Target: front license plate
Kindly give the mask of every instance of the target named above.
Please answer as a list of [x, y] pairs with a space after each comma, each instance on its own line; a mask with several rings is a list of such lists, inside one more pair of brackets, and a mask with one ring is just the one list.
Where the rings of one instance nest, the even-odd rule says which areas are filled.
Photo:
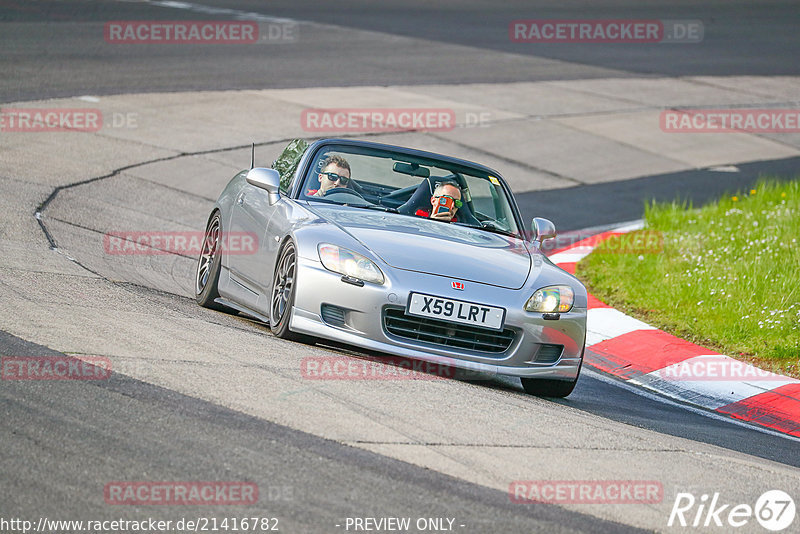
[[433, 318], [447, 321], [499, 330], [503, 327], [505, 312], [504, 308], [490, 306], [446, 298], [416, 293], [411, 293], [408, 304], [406, 313], [410, 315]]

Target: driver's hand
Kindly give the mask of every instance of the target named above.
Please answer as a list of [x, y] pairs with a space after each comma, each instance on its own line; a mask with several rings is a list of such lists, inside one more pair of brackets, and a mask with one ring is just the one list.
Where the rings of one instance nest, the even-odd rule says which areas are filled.
[[449, 210], [451, 211], [435, 214], [433, 214], [429, 217], [432, 219], [438, 220], [446, 222], [450, 222], [455, 215], [455, 210]]

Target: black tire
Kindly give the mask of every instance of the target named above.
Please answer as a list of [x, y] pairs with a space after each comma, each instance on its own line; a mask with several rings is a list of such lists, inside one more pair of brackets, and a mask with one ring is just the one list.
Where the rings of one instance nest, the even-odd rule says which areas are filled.
[[567, 380], [542, 379], [530, 378], [521, 378], [523, 388], [527, 394], [543, 397], [562, 398], [571, 394], [577, 382], [577, 376], [576, 379], [571, 381]]
[[221, 310], [227, 310], [225, 306], [215, 302], [215, 298], [219, 298], [218, 285], [221, 267], [221, 248], [220, 244], [223, 237], [220, 212], [215, 211], [209, 221], [205, 233], [202, 247], [196, 270], [195, 285], [195, 294], [197, 303], [201, 306], [212, 309]]
[[582, 354], [576, 377], [572, 380], [540, 379], [532, 378], [521, 378], [523, 389], [528, 394], [542, 397], [563, 398], [571, 394], [577, 383], [582, 368], [583, 358], [585, 354], [585, 345]]
[[283, 246], [276, 262], [272, 286], [270, 294], [270, 327], [273, 334], [279, 338], [298, 341], [305, 340], [305, 336], [294, 333], [289, 329], [296, 292], [296, 248], [294, 242], [289, 240]]

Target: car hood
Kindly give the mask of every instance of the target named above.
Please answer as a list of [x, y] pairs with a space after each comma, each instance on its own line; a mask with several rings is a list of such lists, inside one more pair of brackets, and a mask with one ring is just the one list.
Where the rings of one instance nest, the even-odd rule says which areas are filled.
[[397, 214], [343, 207], [313, 206], [313, 210], [320, 216], [349, 234], [390, 266], [399, 269], [449, 277], [459, 280], [477, 282], [512, 289], [519, 289], [525, 284], [531, 269], [531, 256], [523, 240], [464, 226]]

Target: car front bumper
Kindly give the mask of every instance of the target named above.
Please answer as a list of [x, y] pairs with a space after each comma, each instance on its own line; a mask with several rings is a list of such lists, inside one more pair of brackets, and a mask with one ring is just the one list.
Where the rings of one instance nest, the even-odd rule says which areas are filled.
[[[523, 307], [534, 291], [506, 289], [476, 282], [464, 282], [464, 290], [454, 290], [451, 285], [453, 278], [395, 269], [384, 273], [388, 280], [382, 285], [366, 283], [362, 287], [342, 281], [342, 276], [325, 269], [319, 262], [298, 256], [295, 300], [290, 327], [292, 331], [337, 341], [367, 349], [472, 371], [476, 377], [497, 375], [572, 380], [578, 375], [584, 348], [586, 327], [586, 307], [574, 307], [570, 312], [561, 314], [559, 320], [545, 320], [541, 313], [526, 312]], [[515, 332], [514, 340], [505, 351], [489, 353], [414, 340], [389, 334], [384, 327], [384, 313], [387, 308], [404, 309], [410, 292], [415, 292], [506, 308], [505, 327]], [[556, 360], [536, 361], [543, 345], [563, 346]], [[323, 320], [322, 308], [325, 304], [341, 311], [341, 321]], [[452, 324], [453, 329], [459, 329], [459, 324]]]

